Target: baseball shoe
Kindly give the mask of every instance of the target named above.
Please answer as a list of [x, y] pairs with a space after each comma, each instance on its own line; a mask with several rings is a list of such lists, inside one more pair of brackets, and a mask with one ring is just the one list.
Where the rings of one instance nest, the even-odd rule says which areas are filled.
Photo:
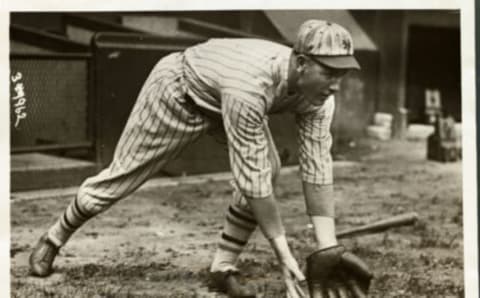
[[60, 249], [49, 240], [46, 233], [42, 235], [32, 252], [29, 259], [30, 269], [31, 274], [35, 276], [44, 277], [49, 276], [52, 272], [52, 266], [55, 258], [59, 250]]
[[244, 285], [240, 280], [240, 274], [238, 271], [234, 271], [230, 270], [231, 271], [220, 272], [222, 271], [210, 272], [210, 277], [211, 285], [210, 285], [213, 289], [226, 294], [231, 298], [256, 298], [256, 291], [252, 287], [248, 285]]

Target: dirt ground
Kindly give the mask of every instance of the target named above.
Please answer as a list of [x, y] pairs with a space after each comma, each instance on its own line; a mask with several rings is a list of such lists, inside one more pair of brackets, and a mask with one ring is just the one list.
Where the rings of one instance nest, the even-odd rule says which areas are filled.
[[[55, 263], [56, 273], [45, 280], [28, 276], [28, 256], [37, 239], [66, 207], [67, 199], [48, 199], [11, 203], [11, 279], [12, 297], [225, 297], [208, 291], [207, 272], [223, 222], [223, 212], [229, 204], [231, 191], [228, 182], [209, 182], [202, 184], [141, 190], [91, 221], [78, 232], [62, 250]], [[335, 168], [337, 203], [337, 226], [338, 230], [363, 224], [404, 212], [417, 211], [421, 218], [415, 226], [396, 228], [384, 233], [341, 240], [343, 244], [365, 259], [376, 274], [371, 287], [371, 297], [463, 297], [462, 175], [460, 162], [444, 164], [425, 160], [425, 142], [394, 141], [386, 143], [362, 140], [344, 152], [338, 158], [355, 162], [342, 162]], [[314, 246], [312, 230], [308, 229], [298, 171], [281, 176], [277, 194], [291, 246], [301, 265]], [[280, 273], [273, 254], [260, 232], [256, 231], [241, 260], [240, 267], [258, 289], [261, 297], [284, 297], [284, 291]]]

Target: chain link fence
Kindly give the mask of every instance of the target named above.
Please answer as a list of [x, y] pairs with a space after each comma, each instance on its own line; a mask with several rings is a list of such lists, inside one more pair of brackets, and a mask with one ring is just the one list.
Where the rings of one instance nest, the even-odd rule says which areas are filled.
[[89, 54], [12, 54], [10, 61], [10, 115], [11, 149], [12, 153], [27, 152], [33, 152], [74, 148], [91, 148], [93, 136], [92, 117], [91, 89], [90, 76], [91, 58]]

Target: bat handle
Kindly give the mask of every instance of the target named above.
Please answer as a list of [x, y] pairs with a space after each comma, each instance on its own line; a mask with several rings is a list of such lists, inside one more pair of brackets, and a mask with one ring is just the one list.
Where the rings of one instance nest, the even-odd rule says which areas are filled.
[[410, 212], [412, 213], [403, 214], [386, 219], [382, 220], [372, 223], [338, 232], [336, 235], [338, 239], [354, 236], [366, 234], [370, 234], [382, 232], [391, 228], [396, 227], [414, 224], [418, 219], [418, 214], [415, 212]]

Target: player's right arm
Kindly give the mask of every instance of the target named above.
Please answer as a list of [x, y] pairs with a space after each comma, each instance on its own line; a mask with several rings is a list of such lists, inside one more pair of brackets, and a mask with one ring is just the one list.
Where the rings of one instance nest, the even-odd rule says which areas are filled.
[[333, 96], [326, 100], [322, 107], [313, 110], [307, 113], [297, 114], [296, 121], [298, 131], [299, 153], [299, 159], [307, 212], [314, 227], [315, 234], [318, 248], [321, 249], [331, 246], [337, 245], [337, 240], [335, 234], [335, 203], [333, 193], [333, 178], [331, 150], [332, 140], [330, 129], [334, 113], [334, 99]]
[[279, 210], [273, 193], [271, 179], [271, 167], [268, 156], [268, 145], [263, 126], [265, 107], [261, 104], [239, 98], [239, 94], [232, 94], [225, 91], [222, 95], [222, 115], [228, 142], [231, 169], [238, 188], [247, 200], [262, 232], [269, 241], [281, 265], [289, 297], [301, 297], [297, 281], [306, 279], [305, 278], [292, 254], [287, 242]]

